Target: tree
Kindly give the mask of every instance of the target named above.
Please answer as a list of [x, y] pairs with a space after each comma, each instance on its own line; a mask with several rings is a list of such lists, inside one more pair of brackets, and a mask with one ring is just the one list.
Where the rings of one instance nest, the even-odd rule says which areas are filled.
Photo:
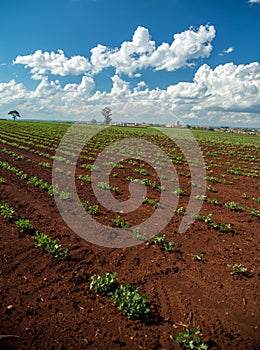
[[111, 110], [109, 107], [104, 107], [106, 108], [102, 109], [101, 113], [102, 113], [104, 117], [104, 121], [106, 125], [109, 125], [112, 119], [111, 116], [112, 115]]
[[8, 114], [9, 116], [10, 114], [15, 121], [16, 119], [21, 117], [21, 116], [18, 111], [14, 110], [11, 111], [9, 111]]
[[91, 120], [91, 124], [97, 124], [97, 122], [95, 118], [94, 118]]

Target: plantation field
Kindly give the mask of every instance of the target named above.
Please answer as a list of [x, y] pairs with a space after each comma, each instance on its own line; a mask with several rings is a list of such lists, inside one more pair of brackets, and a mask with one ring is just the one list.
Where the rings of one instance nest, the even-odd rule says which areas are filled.
[[260, 137], [255, 135], [243, 135], [197, 130], [188, 131], [114, 126], [103, 129], [99, 126], [80, 124], [74, 130], [71, 123], [0, 121], [0, 281], [1, 285], [0, 306], [0, 349], [177, 349], [218, 349], [255, 350], [260, 348], [259, 318], [259, 271], [260, 195], [259, 161]]

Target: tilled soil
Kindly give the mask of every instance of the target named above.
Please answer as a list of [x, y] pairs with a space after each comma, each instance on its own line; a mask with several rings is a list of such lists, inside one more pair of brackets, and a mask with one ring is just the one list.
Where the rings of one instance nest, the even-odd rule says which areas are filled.
[[[169, 252], [148, 241], [130, 248], [106, 248], [89, 243], [75, 234], [64, 222], [55, 204], [54, 198], [45, 191], [28, 184], [7, 170], [0, 169], [0, 175], [7, 181], [0, 185], [1, 203], [7, 202], [21, 218], [30, 219], [35, 228], [58, 240], [64, 248], [69, 248], [69, 257], [62, 261], [56, 261], [50, 254], [35, 246], [29, 233], [20, 233], [14, 222], [7, 222], [0, 216], [1, 263], [0, 280], [1, 286], [0, 309], [0, 349], [7, 349], [146, 349], [180, 349], [180, 345], [172, 341], [180, 332], [200, 326], [202, 341], [208, 344], [210, 349], [251, 350], [260, 348], [259, 319], [259, 253], [259, 218], [249, 215], [248, 211], [234, 212], [225, 207], [224, 202], [233, 201], [259, 209], [259, 203], [251, 200], [259, 191], [259, 179], [240, 176], [234, 181], [234, 176], [228, 174], [226, 178], [234, 184], [214, 183], [215, 193], [207, 192], [208, 199], [217, 197], [219, 202], [216, 206], [204, 201], [201, 211], [202, 216], [212, 213], [216, 222], [231, 223], [231, 233], [223, 233], [211, 228], [204, 222], [196, 220], [185, 233], [177, 233], [182, 216], [175, 214], [167, 226], [161, 233], [176, 243], [176, 250]], [[91, 275], [117, 271], [118, 281], [123, 284], [131, 284], [140, 287], [140, 293], [148, 296], [151, 313], [149, 320], [130, 320], [104, 295], [99, 296], [89, 289]], [[51, 170], [39, 167], [38, 162], [44, 160], [40, 156], [19, 150], [30, 162], [15, 159], [8, 154], [1, 152], [1, 159], [13, 164], [30, 176], [37, 176], [51, 183]], [[126, 177], [133, 174], [130, 167], [124, 165], [124, 169], [116, 169], [119, 177], [111, 177], [111, 182], [121, 190], [114, 198], [126, 199], [129, 193]], [[143, 204], [139, 218], [136, 213], [123, 216], [132, 224], [140, 222], [154, 211], [148, 204]], [[94, 204], [94, 196], [87, 184], [81, 187], [81, 181], [76, 181], [79, 195]], [[246, 274], [231, 275], [228, 265], [243, 263], [248, 269]], [[96, 219], [111, 227], [111, 220], [105, 208], [100, 207]], [[187, 206], [189, 195], [179, 197], [179, 206]], [[214, 168], [214, 176], [219, 177], [224, 172], [222, 163], [218, 168]], [[193, 260], [192, 254], [202, 254], [202, 260]], [[151, 190], [154, 198], [158, 198], [157, 190]], [[145, 177], [153, 182], [154, 178], [150, 173]], [[16, 148], [9, 145], [8, 149], [18, 152]], [[247, 192], [247, 198], [241, 198], [243, 192]], [[183, 180], [183, 187], [188, 182]]]

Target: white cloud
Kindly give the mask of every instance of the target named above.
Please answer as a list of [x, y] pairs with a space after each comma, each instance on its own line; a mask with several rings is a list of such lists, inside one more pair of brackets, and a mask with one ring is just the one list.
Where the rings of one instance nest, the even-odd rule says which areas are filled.
[[[260, 111], [260, 65], [257, 61], [246, 65], [236, 65], [232, 63], [218, 66], [212, 70], [206, 63], [197, 70], [192, 83], [182, 82], [164, 89], [150, 89], [144, 81], [139, 82], [133, 89], [129, 84], [117, 75], [112, 76], [113, 85], [110, 92], [100, 91], [92, 92], [95, 86], [93, 78], [87, 75], [82, 77], [82, 81], [78, 84], [68, 84], [62, 87], [59, 81], [49, 81], [46, 76], [38, 85], [34, 91], [28, 91], [22, 84], [18, 84], [13, 80], [8, 83], [0, 83], [0, 89], [2, 110], [14, 107], [21, 111], [22, 115], [35, 117], [45, 114], [55, 116], [61, 115], [63, 119], [86, 117], [102, 120], [101, 109], [107, 105], [111, 106], [113, 113], [113, 120], [122, 121], [126, 120], [158, 122], [162, 123], [173, 122], [178, 119], [185, 123], [196, 123], [227, 124], [244, 125], [248, 123], [259, 123]], [[27, 110], [27, 115], [22, 112]]]
[[83, 76], [80, 84], [66, 84], [64, 87], [64, 91], [66, 92], [68, 91], [78, 93], [84, 93], [87, 97], [93, 89], [94, 89], [95, 85], [93, 78], [89, 76]]
[[[113, 121], [146, 121], [164, 123], [174, 122], [178, 119], [188, 123], [194, 120], [195, 124], [202, 122], [214, 124], [225, 123], [256, 123], [260, 115], [260, 65], [257, 61], [246, 65], [236, 65], [232, 63], [217, 66], [214, 70], [206, 64], [202, 65], [195, 74], [192, 82], [181, 82], [163, 89], [150, 89], [145, 81], [140, 81], [134, 86], [134, 80], [130, 83], [122, 78], [123, 74], [137, 78], [142, 76], [142, 69], [149, 68], [156, 70], [173, 71], [180, 68], [193, 65], [196, 59], [210, 56], [212, 48], [211, 43], [215, 36], [215, 28], [211, 26], [200, 26], [197, 30], [191, 28], [181, 33], [174, 35], [172, 43], [163, 43], [158, 46], [151, 39], [148, 29], [139, 26], [134, 33], [131, 41], [124, 41], [119, 48], [110, 48], [99, 44], [91, 50], [90, 59], [80, 56], [67, 58], [60, 49], [57, 53], [37, 51], [30, 55], [16, 57], [14, 64], [23, 64], [31, 69], [33, 79], [40, 80], [38, 85], [33, 91], [27, 90], [23, 84], [19, 84], [12, 80], [8, 83], [0, 83], [1, 106], [0, 111], [4, 111], [8, 108], [17, 108], [24, 117], [41, 117], [45, 114], [53, 119], [60, 115], [62, 119], [70, 119], [84, 117], [102, 120], [101, 109], [107, 105], [111, 106], [113, 113]], [[94, 75], [109, 67], [113, 67], [116, 73], [111, 77], [112, 87], [110, 91], [95, 91]], [[49, 74], [62, 76], [69, 75], [83, 75], [80, 83], [70, 83], [62, 86], [59, 80], [50, 80]], [[233, 47], [229, 47], [220, 54], [228, 54], [234, 51]]]
[[28, 93], [25, 88], [23, 84], [17, 84], [14, 79], [7, 83], [0, 83], [0, 88], [1, 104], [6, 105], [4, 104], [12, 103], [16, 103], [20, 101], [22, 101], [27, 98]]
[[192, 28], [183, 32], [179, 34], [174, 34], [174, 39], [171, 45], [164, 43], [157, 48], [151, 55], [145, 59], [143, 59], [157, 70], [162, 70], [173, 71], [182, 67], [193, 65], [190, 60], [207, 57], [209, 56], [212, 49], [211, 41], [215, 38], [215, 30], [214, 26], [200, 26], [198, 30], [196, 31]]
[[248, 0], [249, 3], [260, 3], [260, 0]]
[[85, 74], [86, 73], [94, 75], [109, 67], [113, 67], [117, 75], [122, 74], [126, 74], [131, 77], [140, 73], [136, 71], [149, 67], [156, 70], [162, 70], [173, 71], [186, 66], [192, 66], [195, 59], [208, 57], [212, 49], [211, 43], [215, 36], [215, 30], [214, 26], [201, 26], [197, 29], [191, 28], [181, 33], [175, 34], [171, 43], [163, 43], [157, 47], [151, 39], [148, 29], [140, 26], [135, 30], [131, 41], [124, 41], [119, 48], [112, 48], [99, 44], [90, 50], [91, 54], [90, 61], [86, 57], [80, 56], [74, 56], [70, 58], [65, 57], [64, 52], [59, 49], [57, 53], [53, 52], [43, 52], [39, 50], [32, 54], [24, 56], [19, 56], [14, 60], [13, 64], [23, 64], [26, 68], [31, 67], [32, 79], [36, 80], [40, 80], [48, 73], [61, 76]]
[[69, 75], [77, 75], [82, 74], [87, 71], [91, 68], [89, 61], [85, 57], [81, 56], [74, 56], [69, 59], [65, 57], [63, 50], [58, 50], [58, 53], [50, 52], [42, 52], [41, 50], [37, 50], [36, 52], [30, 55], [24, 56], [19, 56], [12, 62], [15, 64], [24, 64], [26, 68], [30, 67], [33, 75], [33, 79], [41, 79], [43, 74], [51, 73], [51, 74], [64, 76]]
[[97, 73], [101, 71], [105, 68], [110, 66], [115, 68], [116, 74], [124, 73], [130, 76], [138, 69], [145, 67], [140, 61], [141, 57], [151, 54], [155, 50], [155, 45], [154, 41], [151, 41], [148, 29], [143, 27], [139, 26], [134, 33], [131, 41], [126, 41], [122, 43], [120, 49], [116, 48], [112, 49], [100, 44], [95, 47], [91, 50], [91, 62], [93, 66], [93, 72]]
[[232, 47], [227, 48], [229, 49], [223, 50], [220, 54], [219, 52], [219, 56], [223, 56], [225, 54], [229, 54], [233, 52], [234, 50], [234, 48]]
[[199, 68], [194, 77], [194, 85], [207, 88], [205, 94], [208, 94], [208, 98], [203, 102], [202, 107], [205, 106], [209, 108], [220, 108], [224, 110], [229, 110], [236, 109], [245, 110], [253, 112], [255, 108], [259, 110], [260, 104], [260, 66], [258, 62], [254, 62], [247, 65], [236, 65], [232, 63], [228, 63], [224, 65], [219, 65], [213, 70], [206, 64]]
[[183, 67], [193, 65], [190, 61], [200, 58], [208, 57], [212, 49], [211, 41], [215, 38], [215, 30], [214, 26], [200, 26], [198, 30], [191, 28], [179, 34], [174, 35], [172, 43], [163, 43], [156, 48], [155, 42], [151, 40], [148, 29], [142, 27], [138, 27], [134, 34], [131, 42], [123, 42], [120, 49], [116, 48], [112, 49], [102, 45], [99, 45], [91, 50], [91, 62], [93, 66], [93, 71], [97, 73], [110, 66], [115, 68], [116, 74], [122, 73], [131, 76], [138, 70], [145, 68], [150, 67], [156, 70], [162, 70], [173, 71]]

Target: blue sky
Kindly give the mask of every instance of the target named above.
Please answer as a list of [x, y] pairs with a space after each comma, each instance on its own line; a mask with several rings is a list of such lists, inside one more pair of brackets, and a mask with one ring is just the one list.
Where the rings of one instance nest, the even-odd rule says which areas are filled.
[[1, 0], [0, 8], [0, 117], [6, 117], [9, 109], [17, 109], [24, 118], [39, 119], [74, 120], [81, 118], [102, 120], [101, 109], [106, 106], [112, 106], [113, 121], [126, 121], [162, 123], [174, 123], [179, 119], [183, 124], [204, 125], [260, 126], [260, 0], [130, 0]]

